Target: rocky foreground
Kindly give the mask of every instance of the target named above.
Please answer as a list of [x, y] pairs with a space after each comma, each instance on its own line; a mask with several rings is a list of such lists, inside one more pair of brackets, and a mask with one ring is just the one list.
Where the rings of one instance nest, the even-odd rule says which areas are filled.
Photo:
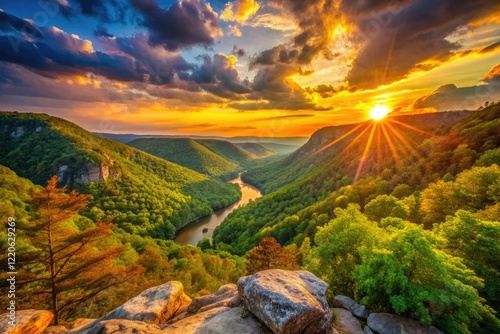
[[[390, 314], [372, 313], [365, 307], [344, 296], [336, 296], [333, 310], [336, 320], [332, 324], [332, 312], [326, 298], [327, 284], [309, 272], [303, 271], [267, 270], [253, 275], [240, 278], [237, 285], [229, 284], [222, 286], [216, 293], [191, 300], [185, 293], [181, 282], [172, 281], [160, 286], [148, 289], [99, 319], [80, 319], [65, 326], [49, 326], [53, 316], [49, 311], [27, 310], [17, 311], [17, 326], [12, 327], [7, 324], [8, 319], [5, 314], [0, 317], [0, 333], [19, 334], [108, 334], [114, 333], [135, 334], [157, 333], [168, 334], [330, 334], [338, 333], [365, 334], [373, 333], [384, 334], [443, 334], [434, 327], [425, 327], [415, 321]], [[359, 319], [367, 325], [363, 330]]]

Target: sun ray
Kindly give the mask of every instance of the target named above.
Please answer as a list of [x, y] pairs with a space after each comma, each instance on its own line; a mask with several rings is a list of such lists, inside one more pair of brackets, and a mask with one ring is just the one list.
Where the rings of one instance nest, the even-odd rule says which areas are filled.
[[384, 136], [388, 144], [391, 151], [396, 162], [396, 164], [399, 164], [399, 156], [395, 147], [389, 135], [384, 123], [381, 123], [381, 127], [384, 134]]
[[392, 119], [389, 118], [388, 121], [391, 122], [396, 123], [400, 125], [415, 131], [420, 133], [428, 135], [434, 137], [440, 137], [440, 136], [417, 128], [403, 122]]
[[375, 132], [377, 125], [374, 121], [371, 127], [371, 131], [368, 139], [362, 156], [354, 179], [354, 182], [356, 182], [360, 174], [368, 154]]
[[[314, 153], [314, 155], [318, 154], [323, 151], [337, 143], [350, 135], [356, 131], [366, 123], [361, 123], [347, 133], [336, 139], [330, 143], [324, 146], [320, 149]], [[355, 139], [359, 137], [358, 135], [353, 141], [355, 141]]]
[[342, 151], [341, 154], [343, 154], [348, 151], [348, 150], [353, 144], [357, 142], [358, 139], [362, 137], [367, 130], [370, 129], [370, 125], [367, 125], [365, 129], [354, 138]]
[[418, 158], [420, 158], [420, 155], [411, 145], [398, 130], [390, 124], [386, 124], [390, 131], [394, 136], [397, 139], [402, 143], [404, 149], [405, 148], [406, 148], [404, 154], [413, 155]]

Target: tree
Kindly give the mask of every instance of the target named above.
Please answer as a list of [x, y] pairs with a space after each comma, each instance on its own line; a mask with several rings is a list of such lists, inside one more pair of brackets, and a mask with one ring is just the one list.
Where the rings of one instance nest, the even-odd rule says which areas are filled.
[[100, 222], [91, 227], [81, 230], [71, 225], [71, 219], [77, 215], [78, 211], [86, 207], [89, 195], [78, 194], [74, 191], [66, 195], [66, 187], [57, 188], [58, 179], [55, 175], [43, 189], [30, 191], [31, 198], [30, 203], [35, 213], [31, 223], [25, 228], [32, 244], [36, 249], [19, 255], [25, 279], [20, 282], [31, 296], [40, 298], [41, 302], [50, 302], [50, 307], [54, 314], [54, 325], [58, 324], [61, 318], [70, 316], [76, 307], [96, 296], [101, 292], [126, 280], [134, 267], [115, 267], [114, 262], [124, 250], [123, 246], [105, 247], [103, 241], [112, 234], [110, 222]]
[[[392, 235], [372, 251], [364, 253], [362, 264], [356, 268], [355, 274], [356, 284], [356, 297], [373, 308], [413, 317], [427, 325], [434, 324], [443, 331], [447, 333], [487, 333], [489, 330], [479, 330], [478, 324], [487, 319], [494, 319], [491, 309], [486, 305], [478, 294], [477, 288], [483, 287], [482, 280], [476, 276], [474, 272], [466, 267], [461, 260], [437, 249], [436, 244], [441, 244], [443, 240], [435, 240], [432, 234], [421, 227], [408, 224], [403, 230], [395, 230]], [[495, 324], [490, 324], [492, 328], [499, 328], [497, 319]]]
[[310, 254], [306, 259], [306, 268], [328, 283], [330, 287], [330, 291], [336, 294], [346, 294], [352, 296], [354, 295], [354, 283], [353, 274], [355, 267], [361, 263], [361, 252], [372, 249], [385, 236], [385, 231], [379, 227], [376, 223], [368, 220], [366, 216], [361, 213], [359, 205], [355, 204], [349, 204], [347, 209], [336, 208], [334, 211], [336, 218], [332, 220], [326, 225], [318, 230], [315, 237], [315, 242], [317, 246], [312, 248]]
[[468, 212], [459, 209], [454, 217], [449, 219], [444, 223], [437, 227], [436, 231], [445, 238], [446, 242], [444, 245], [446, 251], [450, 254], [464, 259], [464, 263], [480, 277], [484, 280], [485, 284], [483, 288], [479, 289], [480, 293], [497, 312], [500, 312], [500, 222], [496, 221], [487, 221], [478, 219]]
[[248, 256], [245, 262], [247, 274], [253, 274], [259, 271], [270, 269], [281, 269], [294, 270], [300, 268], [298, 261], [300, 253], [298, 249], [289, 246], [284, 248], [273, 238], [264, 238], [260, 241], [259, 245], [253, 248], [248, 252]]

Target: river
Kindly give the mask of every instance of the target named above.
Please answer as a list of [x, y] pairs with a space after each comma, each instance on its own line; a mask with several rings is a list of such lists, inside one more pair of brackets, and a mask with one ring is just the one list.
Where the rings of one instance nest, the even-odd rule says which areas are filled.
[[[256, 188], [242, 181], [240, 177], [238, 177], [228, 182], [240, 185], [242, 196], [240, 200], [227, 207], [217, 210], [211, 215], [199, 219], [180, 229], [176, 234], [174, 238], [175, 242], [181, 245], [185, 245], [189, 244], [196, 245], [199, 241], [205, 237], [212, 239], [213, 233], [216, 227], [220, 225], [222, 222], [229, 214], [231, 212], [237, 208], [247, 204], [251, 199], [255, 199], [261, 197], [260, 191]], [[203, 229], [208, 229], [204, 234]]]

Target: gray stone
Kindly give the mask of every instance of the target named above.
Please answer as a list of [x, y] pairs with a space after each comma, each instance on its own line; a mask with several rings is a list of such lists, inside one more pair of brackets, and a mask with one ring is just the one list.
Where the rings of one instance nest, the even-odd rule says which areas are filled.
[[17, 310], [15, 316], [15, 326], [11, 326], [8, 322], [12, 320], [9, 317], [9, 313], [5, 313], [0, 316], [0, 333], [5, 334], [41, 334], [50, 324], [53, 318], [53, 313], [49, 311], [28, 309], [30, 310]]
[[444, 334], [436, 328], [432, 326], [427, 326], [423, 325], [417, 321], [410, 319], [391, 314], [385, 313], [372, 313], [368, 318], [368, 325], [373, 332], [380, 334]]
[[213, 294], [196, 298], [193, 300], [187, 309], [187, 312], [192, 314], [200, 312], [206, 311], [213, 308], [228, 307], [235, 307], [241, 305], [241, 299], [238, 293], [237, 286], [234, 284], [226, 284], [219, 288], [218, 291]]
[[200, 312], [193, 315], [189, 316], [170, 325], [166, 327], [162, 330], [162, 333], [171, 334], [190, 334], [199, 333], [198, 328], [205, 322], [219, 314], [231, 310], [227, 307], [222, 307], [220, 308], [214, 308], [204, 312]]
[[265, 332], [262, 327], [263, 325], [259, 324], [253, 317], [242, 318], [242, 307], [231, 308], [229, 311], [220, 313], [209, 319], [200, 325], [196, 333], [211, 334], [227, 334], [231, 333], [238, 334], [264, 334]]
[[92, 334], [118, 334], [116, 333], [125, 334], [157, 334], [162, 333], [158, 325], [150, 324], [140, 321], [136, 321], [121, 319], [114, 319], [112, 320], [105, 320], [95, 324], [92, 329], [92, 330], [87, 333]]
[[333, 310], [337, 316], [335, 322], [335, 324], [339, 326], [345, 332], [349, 334], [365, 334], [358, 319], [349, 311], [343, 308], [334, 308]]
[[331, 329], [330, 325], [332, 316], [326, 298], [327, 284], [308, 271], [290, 271], [274, 269], [259, 272], [251, 276], [242, 277], [238, 281], [238, 291], [244, 302], [245, 307], [269, 328], [274, 334], [320, 334], [329, 333]]
[[364, 329], [364, 333], [367, 334], [374, 334], [372, 330], [367, 326], [365, 326]]
[[361, 305], [357, 303], [352, 299], [346, 296], [340, 295], [334, 297], [334, 306], [339, 307], [341, 307], [350, 311], [351, 311], [351, 313], [360, 318], [367, 319], [367, 318], [371, 312], [370, 310], [363, 305]]
[[135, 320], [154, 324], [165, 323], [172, 318], [177, 311], [188, 305], [192, 300], [184, 293], [184, 289], [182, 283], [177, 281], [172, 281], [162, 285], [151, 288], [142, 292], [142, 293], [126, 302], [121, 306], [102, 317], [99, 321], [113, 319], [120, 319]]

